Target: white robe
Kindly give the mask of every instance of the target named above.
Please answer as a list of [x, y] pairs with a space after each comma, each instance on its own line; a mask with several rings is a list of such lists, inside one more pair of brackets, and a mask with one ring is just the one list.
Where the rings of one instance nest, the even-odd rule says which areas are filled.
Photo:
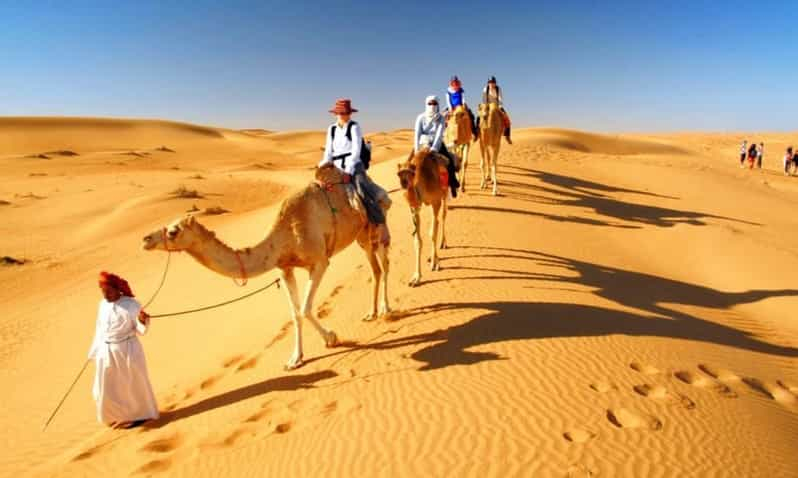
[[160, 416], [148, 376], [143, 348], [137, 336], [146, 334], [147, 328], [137, 319], [141, 306], [135, 299], [124, 296], [115, 302], [100, 301], [97, 320], [95, 337], [88, 355], [88, 359], [95, 359], [96, 369], [93, 391], [93, 396], [97, 405], [97, 417], [100, 422], [108, 425], [139, 420], [155, 419]]

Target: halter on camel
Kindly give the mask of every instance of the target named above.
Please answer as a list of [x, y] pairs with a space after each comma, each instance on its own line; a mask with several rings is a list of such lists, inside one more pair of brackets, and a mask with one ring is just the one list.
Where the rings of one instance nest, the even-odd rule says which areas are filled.
[[[241, 283], [239, 283], [237, 279], [233, 277], [233, 281], [237, 286], [242, 287], [246, 286], [248, 282], [248, 279], [245, 267], [242, 260], [240, 256], [240, 252], [236, 249], [235, 255], [240, 268], [241, 276]], [[165, 250], [169, 253], [174, 252], [181, 252], [178, 250], [170, 249], [168, 242], [168, 236], [166, 226], [162, 230], [162, 241], [164, 245]]]

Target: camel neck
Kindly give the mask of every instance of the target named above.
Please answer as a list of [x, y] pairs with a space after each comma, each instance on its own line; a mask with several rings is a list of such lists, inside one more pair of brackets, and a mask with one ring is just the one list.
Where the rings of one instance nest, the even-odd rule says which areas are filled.
[[274, 268], [276, 264], [278, 254], [277, 239], [277, 234], [273, 229], [265, 239], [252, 248], [238, 249], [232, 248], [216, 238], [214, 234], [207, 234], [197, 247], [187, 250], [188, 253], [204, 266], [220, 274], [233, 278], [251, 278], [262, 274]]

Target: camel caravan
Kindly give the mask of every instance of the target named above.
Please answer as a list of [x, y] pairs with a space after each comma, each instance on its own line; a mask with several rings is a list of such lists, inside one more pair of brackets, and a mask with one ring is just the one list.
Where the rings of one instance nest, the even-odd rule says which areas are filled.
[[[284, 368], [291, 370], [304, 365], [302, 323], [306, 318], [329, 348], [339, 344], [336, 334], [318, 323], [313, 307], [315, 295], [333, 256], [356, 241], [365, 254], [373, 274], [372, 301], [363, 319], [367, 321], [390, 315], [388, 285], [390, 236], [386, 219], [392, 202], [385, 189], [373, 182], [367, 173], [371, 156], [370, 144], [365, 141], [359, 124], [351, 119], [356, 111], [349, 99], [338, 99], [330, 112], [338, 118], [327, 130], [324, 152], [311, 183], [285, 200], [271, 229], [263, 240], [251, 247], [233, 250], [192, 216], [187, 216], [151, 233], [143, 238], [142, 249], [187, 253], [201, 265], [219, 274], [244, 281], [278, 267], [285, 288], [294, 330], [294, 349]], [[427, 96], [424, 111], [416, 119], [413, 149], [408, 158], [397, 165], [399, 183], [412, 214], [416, 265], [410, 286], [421, 284], [421, 259], [420, 210], [427, 205], [432, 211], [430, 268], [433, 272], [439, 270], [438, 248], [446, 248], [445, 221], [448, 201], [466, 190], [464, 175], [470, 143], [481, 141], [482, 189], [491, 181], [494, 195], [498, 194], [496, 167], [500, 140], [503, 133], [510, 144], [509, 119], [502, 106], [501, 91], [492, 76], [482, 93], [483, 102], [479, 107], [479, 119], [466, 105], [461, 81], [454, 76], [447, 91], [447, 112], [441, 113], [437, 96]], [[295, 268], [307, 269], [309, 276], [304, 295], [300, 298], [294, 273]], [[463, 172], [461, 181], [456, 177], [459, 171]]]

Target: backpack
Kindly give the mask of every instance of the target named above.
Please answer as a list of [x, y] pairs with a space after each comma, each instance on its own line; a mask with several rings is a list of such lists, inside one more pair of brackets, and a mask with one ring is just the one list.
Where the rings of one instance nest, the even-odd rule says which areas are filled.
[[[365, 171], [369, 169], [371, 157], [371, 147], [370, 143], [367, 143], [364, 138], [361, 138], [361, 144], [360, 159], [364, 166]], [[352, 134], [351, 132], [352, 126], [357, 123], [351, 120], [347, 126], [345, 135], [351, 143], [352, 138]], [[336, 125], [332, 125], [330, 128], [331, 141], [335, 139]], [[334, 157], [334, 159], [342, 159], [342, 168], [345, 162], [345, 158], [350, 154]]]

